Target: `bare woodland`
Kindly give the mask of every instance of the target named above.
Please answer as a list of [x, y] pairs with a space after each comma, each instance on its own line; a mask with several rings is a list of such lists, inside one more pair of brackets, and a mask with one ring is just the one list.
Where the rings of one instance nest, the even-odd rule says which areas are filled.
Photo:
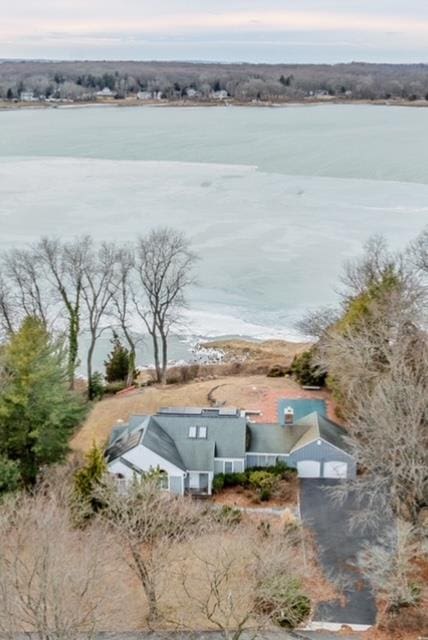
[[[198, 629], [218, 629], [225, 638], [238, 640], [245, 630], [251, 629], [253, 634], [286, 620], [291, 627], [302, 619], [299, 609], [310, 572], [303, 561], [301, 532], [256, 527], [256, 523], [234, 524], [226, 518], [219, 520], [214, 511], [187, 498], [175, 498], [160, 490], [154, 478], [139, 479], [126, 491], [106, 481], [99, 494], [107, 507], [80, 527], [75, 519], [76, 505], [71, 510], [72, 496], [62, 474], [52, 476], [51, 483], [40, 487], [36, 494], [11, 497], [3, 503], [0, 513], [0, 633], [11, 640], [18, 633], [32, 632], [41, 640], [73, 640], [77, 637], [92, 638], [101, 630], [158, 629], [188, 631]], [[304, 596], [307, 607], [310, 600]]]
[[329, 65], [203, 64], [179, 62], [85, 61], [9, 61], [0, 61], [0, 98], [9, 100], [18, 99], [22, 91], [32, 91], [36, 97], [77, 100], [92, 100], [98, 91], [107, 87], [119, 98], [136, 96], [139, 91], [145, 91], [155, 95], [160, 94], [163, 99], [177, 100], [191, 96], [192, 100], [208, 100], [215, 91], [226, 91], [229, 96], [240, 101], [298, 100], [310, 96], [334, 96], [344, 99], [372, 100], [379, 99], [425, 100], [428, 94], [428, 66], [423, 64], [412, 64], [406, 65], [357, 63]]
[[93, 354], [97, 341], [106, 330], [115, 329], [129, 345], [131, 355], [128, 384], [132, 384], [135, 361], [135, 345], [142, 333], [148, 333], [153, 341], [157, 380], [164, 383], [168, 361], [168, 337], [172, 327], [177, 328], [182, 310], [186, 303], [185, 292], [193, 280], [192, 272], [195, 259], [186, 237], [172, 229], [163, 228], [152, 231], [146, 238], [140, 238], [136, 246], [120, 246], [113, 243], [98, 244], [89, 236], [63, 243], [55, 238], [43, 238], [37, 243], [23, 249], [12, 249], [0, 255], [0, 326], [4, 338], [16, 332], [25, 316], [38, 317], [54, 335], [63, 338], [68, 358], [69, 387], [73, 388], [79, 360], [80, 337], [83, 332], [88, 336], [88, 347], [85, 355], [89, 398], [93, 399]]

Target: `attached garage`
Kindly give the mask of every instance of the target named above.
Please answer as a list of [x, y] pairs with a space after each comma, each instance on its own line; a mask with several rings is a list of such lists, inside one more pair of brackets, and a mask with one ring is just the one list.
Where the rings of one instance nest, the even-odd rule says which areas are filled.
[[304, 460], [297, 462], [297, 469], [299, 477], [304, 478], [319, 478], [321, 474], [321, 466], [320, 462], [313, 460]]
[[347, 478], [348, 472], [348, 467], [347, 462], [339, 461], [328, 461], [324, 463], [323, 474], [323, 478]]

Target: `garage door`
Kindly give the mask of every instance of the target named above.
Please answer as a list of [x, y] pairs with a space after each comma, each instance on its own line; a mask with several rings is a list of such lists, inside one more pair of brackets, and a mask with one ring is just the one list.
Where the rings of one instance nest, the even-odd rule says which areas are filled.
[[347, 478], [347, 463], [340, 461], [329, 461], [324, 463], [323, 477], [328, 478]]
[[306, 478], [316, 478], [320, 477], [320, 462], [316, 461], [306, 460], [308, 461], [301, 461], [297, 463], [297, 468], [299, 477]]

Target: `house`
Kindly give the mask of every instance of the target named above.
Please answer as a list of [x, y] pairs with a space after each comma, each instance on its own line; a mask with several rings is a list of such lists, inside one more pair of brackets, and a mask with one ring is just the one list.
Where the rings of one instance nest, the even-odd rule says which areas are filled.
[[219, 100], [223, 100], [228, 99], [229, 95], [227, 91], [223, 89], [219, 90], [210, 92], [210, 98], [212, 99]]
[[108, 87], [105, 87], [101, 90], [96, 92], [96, 96], [102, 98], [106, 98], [115, 97], [116, 95], [117, 94]]
[[190, 87], [186, 89], [186, 96], [191, 99], [197, 98], [200, 97], [201, 93], [195, 89], [191, 87]]
[[136, 96], [138, 100], [149, 100], [153, 99], [153, 93], [150, 91], [139, 91]]
[[[125, 424], [119, 425], [113, 430], [106, 453], [109, 472], [123, 480], [132, 479], [133, 475], [156, 469], [163, 473], [164, 487], [173, 493], [181, 495], [188, 493], [211, 494], [214, 474], [239, 472], [252, 467], [270, 467], [281, 461], [297, 469], [298, 475], [305, 478], [353, 478], [356, 472], [356, 464], [350, 452], [346, 439], [346, 432], [339, 426], [317, 411], [305, 412], [313, 407], [304, 400], [296, 400], [285, 407], [283, 424], [263, 424], [250, 422], [245, 412], [232, 408], [171, 408], [163, 409], [153, 416], [135, 415]], [[302, 416], [295, 417], [295, 406]]]
[[34, 95], [34, 92], [32, 91], [22, 91], [20, 94], [20, 100], [24, 102], [30, 102], [37, 101], [37, 99]]

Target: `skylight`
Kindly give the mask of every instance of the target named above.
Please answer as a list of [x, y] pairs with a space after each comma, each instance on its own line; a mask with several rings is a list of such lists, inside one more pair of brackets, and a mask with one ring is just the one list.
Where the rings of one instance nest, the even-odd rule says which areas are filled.
[[189, 428], [189, 432], [188, 434], [189, 438], [197, 438], [197, 427], [195, 426], [190, 426]]

